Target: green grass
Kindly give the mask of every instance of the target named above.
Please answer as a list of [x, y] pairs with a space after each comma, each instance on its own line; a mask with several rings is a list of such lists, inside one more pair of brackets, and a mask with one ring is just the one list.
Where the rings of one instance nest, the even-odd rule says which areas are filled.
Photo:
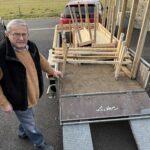
[[65, 4], [69, 1], [67, 0], [0, 0], [0, 17], [2, 17], [4, 19], [21, 18], [29, 18], [46, 17], [53, 17], [60, 16], [60, 14], [63, 10], [65, 6]]
[[[0, 0], [0, 17], [2, 17], [4, 19], [21, 18], [29, 18], [46, 17], [55, 17], [60, 16], [60, 13], [63, 12], [64, 8], [66, 4], [69, 0]], [[104, 5], [104, 0], [100, 0], [101, 1]]]

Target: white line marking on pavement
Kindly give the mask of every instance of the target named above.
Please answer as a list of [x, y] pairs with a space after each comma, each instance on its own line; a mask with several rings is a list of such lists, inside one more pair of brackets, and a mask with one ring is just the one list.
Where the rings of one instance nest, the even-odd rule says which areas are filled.
[[39, 30], [37, 31], [44, 30], [54, 30], [56, 28], [52, 27], [50, 28], [29, 28], [30, 31], [36, 31]]

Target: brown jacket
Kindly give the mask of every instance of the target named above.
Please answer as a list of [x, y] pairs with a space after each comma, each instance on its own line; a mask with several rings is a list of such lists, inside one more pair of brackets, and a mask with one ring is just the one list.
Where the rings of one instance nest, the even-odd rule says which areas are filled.
[[[37, 101], [39, 97], [39, 89], [37, 73], [36, 74], [35, 66], [28, 50], [20, 50], [15, 52], [17, 57], [25, 67], [26, 68], [27, 82], [28, 98], [28, 107], [31, 107], [38, 103], [37, 102]], [[40, 53], [40, 61], [41, 67], [43, 71], [50, 75], [53, 75], [53, 70], [52, 68], [44, 56]], [[0, 108], [1, 106], [3, 110], [9, 103], [3, 92], [1, 85], [0, 86]], [[0, 69], [0, 81], [3, 77], [3, 72], [1, 68]], [[19, 75], [18, 76], [19, 78]]]

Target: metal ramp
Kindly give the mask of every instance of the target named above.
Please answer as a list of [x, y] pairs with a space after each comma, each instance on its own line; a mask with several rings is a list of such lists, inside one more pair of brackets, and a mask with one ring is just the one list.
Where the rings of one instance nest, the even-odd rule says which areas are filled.
[[146, 118], [148, 119], [140, 119], [134, 120], [130, 120], [130, 124], [132, 132], [136, 142], [138, 149], [139, 150], [150, 150], [150, 119]]
[[64, 125], [63, 128], [63, 144], [64, 150], [93, 150], [93, 147], [91, 135], [89, 124], [76, 124], [74, 125]]
[[74, 124], [99, 122], [112, 121], [127, 120], [143, 118], [150, 118], [150, 114], [149, 111], [147, 111], [150, 107], [150, 100], [146, 92], [142, 91], [137, 91], [135, 92], [131, 91], [133, 92], [113, 93], [109, 93], [85, 95], [78, 95], [74, 96], [62, 97], [60, 99], [60, 118], [61, 124]]

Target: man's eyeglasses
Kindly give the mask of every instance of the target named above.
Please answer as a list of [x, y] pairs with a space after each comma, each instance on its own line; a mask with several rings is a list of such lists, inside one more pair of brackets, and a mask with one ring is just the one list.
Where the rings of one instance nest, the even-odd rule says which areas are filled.
[[27, 33], [12, 33], [11, 35], [16, 38], [20, 38], [22, 35], [23, 38], [27, 38], [29, 34]]

